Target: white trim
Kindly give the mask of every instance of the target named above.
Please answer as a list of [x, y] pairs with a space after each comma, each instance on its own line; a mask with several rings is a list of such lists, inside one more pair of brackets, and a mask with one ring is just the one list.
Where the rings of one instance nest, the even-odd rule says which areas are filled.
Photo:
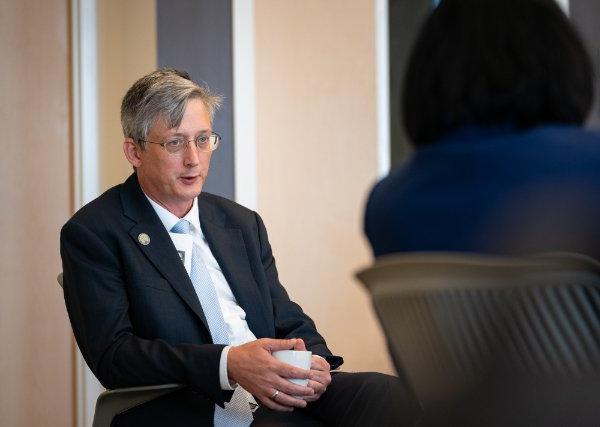
[[556, 0], [563, 10], [568, 17], [569, 15], [569, 6], [570, 8], [569, 0]]
[[78, 208], [97, 197], [99, 192], [99, 180], [98, 163], [99, 151], [98, 132], [99, 128], [98, 124], [97, 55], [96, 0], [72, 0], [74, 17], [73, 22], [74, 35], [73, 40], [74, 111], [77, 122], [73, 124], [78, 132], [75, 136], [76, 155], [75, 159], [76, 187], [76, 204]]
[[251, 209], [256, 209], [257, 205], [256, 126], [255, 62], [254, 39], [254, 0], [232, 0], [233, 60], [234, 142], [234, 150], [235, 198], [237, 202]]
[[377, 144], [378, 176], [383, 177], [389, 172], [391, 163], [390, 120], [390, 85], [389, 62], [389, 42], [388, 19], [388, 0], [376, 0], [375, 3], [376, 59], [376, 92]]
[[[72, 86], [73, 124], [74, 189], [75, 209], [79, 208], [97, 196], [99, 192], [98, 153], [98, 133], [97, 58], [96, 0], [71, 0]], [[77, 350], [75, 371], [76, 379], [76, 427], [92, 427], [96, 398], [104, 389], [86, 365], [81, 353]]]
[[[556, 0], [559, 5], [568, 16], [569, 14], [569, 0]], [[433, 0], [433, 5], [435, 8], [439, 4], [440, 0]]]

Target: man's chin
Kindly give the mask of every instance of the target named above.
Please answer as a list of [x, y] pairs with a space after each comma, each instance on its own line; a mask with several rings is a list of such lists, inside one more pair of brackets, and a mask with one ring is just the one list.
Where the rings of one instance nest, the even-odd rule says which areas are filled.
[[192, 200], [197, 197], [198, 197], [202, 190], [203, 186], [203, 182], [199, 182], [192, 186], [183, 186], [180, 193], [182, 196], [190, 200]]

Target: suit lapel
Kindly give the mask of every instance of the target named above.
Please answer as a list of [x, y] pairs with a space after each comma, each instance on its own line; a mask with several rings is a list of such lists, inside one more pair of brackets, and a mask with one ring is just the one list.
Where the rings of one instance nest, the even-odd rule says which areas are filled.
[[198, 204], [201, 226], [210, 248], [218, 263], [238, 303], [246, 313], [246, 320], [253, 333], [259, 338], [270, 335], [270, 330], [266, 315], [266, 310], [251, 268], [242, 233], [240, 229], [226, 226], [225, 214], [209, 203], [201, 196]]
[[208, 324], [190, 279], [179, 257], [171, 239], [167, 231], [143, 193], [134, 174], [128, 178], [123, 187], [121, 194], [121, 198], [125, 215], [137, 223], [128, 231], [131, 237], [140, 249], [180, 296], [200, 319], [208, 330]]

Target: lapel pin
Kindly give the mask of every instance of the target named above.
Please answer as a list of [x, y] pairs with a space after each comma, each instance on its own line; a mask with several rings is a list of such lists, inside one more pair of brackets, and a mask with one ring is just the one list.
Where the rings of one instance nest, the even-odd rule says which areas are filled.
[[141, 233], [138, 235], [138, 239], [139, 243], [145, 246], [149, 244], [150, 242], [150, 237], [145, 233]]

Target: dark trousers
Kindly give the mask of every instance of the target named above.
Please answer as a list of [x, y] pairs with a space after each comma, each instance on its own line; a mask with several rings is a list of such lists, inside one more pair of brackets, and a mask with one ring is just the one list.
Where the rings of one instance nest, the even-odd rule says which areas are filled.
[[395, 377], [378, 373], [355, 373], [333, 372], [332, 377], [332, 382], [320, 399], [307, 405], [305, 409], [287, 413], [276, 412], [263, 407], [257, 411], [253, 425], [261, 427], [272, 426], [414, 426], [420, 418], [421, 412], [416, 400], [411, 395], [402, 381]]
[[[305, 409], [283, 412], [272, 411], [263, 406], [254, 413], [255, 420], [253, 426], [263, 427], [272, 426], [414, 426], [420, 417], [420, 408], [401, 380], [395, 377], [378, 373], [355, 373], [333, 372], [331, 384], [318, 401], [310, 403]], [[131, 426], [195, 426], [212, 425], [214, 404], [187, 389], [183, 389], [157, 399], [118, 415], [111, 424], [116, 427]]]

